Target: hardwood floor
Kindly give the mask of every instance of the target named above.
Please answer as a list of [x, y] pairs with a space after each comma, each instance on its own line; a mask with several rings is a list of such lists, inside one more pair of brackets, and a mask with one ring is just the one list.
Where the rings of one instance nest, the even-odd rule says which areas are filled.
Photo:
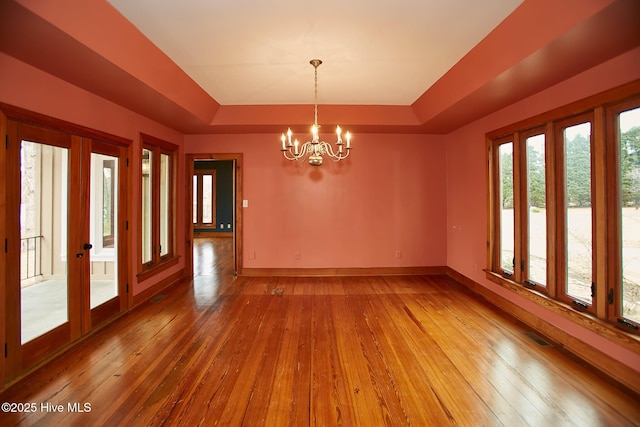
[[[640, 425], [639, 399], [569, 358], [553, 346], [542, 346], [526, 334], [532, 331], [480, 302], [447, 276], [348, 277], [334, 278], [233, 277], [229, 238], [196, 241], [194, 280], [170, 289], [109, 325], [0, 394], [0, 402], [35, 403], [34, 413], [0, 413], [0, 425], [115, 425], [328, 426], [403, 426], [482, 425], [527, 426], [599, 426]], [[90, 410], [82, 413], [68, 411], [70, 406]]]

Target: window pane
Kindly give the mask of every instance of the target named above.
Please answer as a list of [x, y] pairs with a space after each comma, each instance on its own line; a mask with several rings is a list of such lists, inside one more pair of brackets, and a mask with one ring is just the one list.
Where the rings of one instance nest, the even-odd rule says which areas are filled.
[[170, 181], [169, 177], [170, 165], [170, 157], [166, 154], [161, 154], [160, 157], [160, 233], [160, 257], [169, 254], [169, 230], [170, 212], [169, 201]]
[[591, 303], [591, 288], [593, 274], [592, 247], [593, 247], [591, 193], [591, 148], [590, 141], [591, 125], [589, 122], [565, 128], [564, 134], [566, 182], [565, 180], [566, 202], [567, 273], [566, 294], [572, 297]]
[[193, 214], [193, 224], [197, 224], [198, 220], [198, 196], [197, 198], [198, 192], [198, 179], [197, 175], [193, 175], [193, 204], [192, 208]]
[[68, 299], [67, 247], [68, 165], [68, 149], [27, 141], [22, 141], [20, 155], [21, 178], [20, 223], [21, 242], [20, 259], [20, 277], [21, 343], [25, 343], [47, 332], [69, 320]]
[[115, 224], [115, 220], [114, 216], [115, 212], [115, 187], [114, 183], [116, 178], [115, 175], [115, 160], [103, 160], [102, 193], [102, 228], [103, 248], [114, 248]]
[[117, 227], [118, 195], [118, 158], [93, 152], [91, 156], [91, 167], [96, 169], [91, 172], [90, 196], [91, 226], [91, 241], [95, 243], [90, 253], [91, 261], [89, 280], [90, 309], [92, 309], [110, 300], [119, 294], [118, 283]]
[[151, 150], [143, 149], [142, 166], [142, 251], [142, 263], [146, 263], [152, 261], [152, 182], [151, 178], [152, 170], [152, 154]]
[[529, 220], [528, 279], [546, 286], [546, 247], [547, 243], [546, 236], [546, 196], [545, 173], [545, 135], [541, 134], [527, 138], [527, 167]]
[[500, 188], [501, 224], [500, 233], [501, 237], [500, 256], [501, 268], [512, 272], [514, 268], [514, 221], [513, 176], [513, 143], [509, 142], [500, 145], [499, 150], [500, 174]]
[[212, 224], [213, 200], [213, 175], [207, 174], [203, 176], [203, 215], [202, 220], [203, 224]]
[[622, 316], [640, 323], [640, 108], [621, 113], [619, 117], [620, 135], [620, 165], [621, 205], [621, 233], [622, 277]]

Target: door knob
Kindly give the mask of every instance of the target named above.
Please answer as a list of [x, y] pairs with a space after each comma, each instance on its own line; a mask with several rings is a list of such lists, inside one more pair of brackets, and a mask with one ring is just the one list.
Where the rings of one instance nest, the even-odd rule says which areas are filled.
[[83, 248], [85, 250], [89, 250], [93, 248], [92, 244], [88, 243], [84, 243]]

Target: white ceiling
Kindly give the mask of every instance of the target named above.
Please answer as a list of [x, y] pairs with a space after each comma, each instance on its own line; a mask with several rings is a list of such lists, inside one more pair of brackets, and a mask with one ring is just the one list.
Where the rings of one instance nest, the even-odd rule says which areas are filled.
[[107, 0], [221, 105], [313, 104], [313, 68], [309, 63], [309, 59], [318, 58], [324, 62], [318, 69], [318, 103], [326, 104], [410, 105], [520, 4], [523, 0], [328, 0], [314, 2], [302, 0]]

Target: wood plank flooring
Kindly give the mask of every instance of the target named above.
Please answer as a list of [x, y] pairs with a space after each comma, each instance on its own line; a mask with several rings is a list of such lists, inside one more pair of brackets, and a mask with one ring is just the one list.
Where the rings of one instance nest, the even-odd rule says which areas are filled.
[[[479, 301], [447, 276], [359, 277], [328, 278], [233, 277], [229, 239], [199, 239], [194, 255], [196, 275], [193, 280], [172, 288], [120, 318], [0, 394], [0, 402], [36, 403], [36, 412], [16, 414], [0, 413], [0, 425], [221, 426], [447, 426], [611, 426], [640, 425], [640, 401], [634, 396], [567, 357], [554, 346], [542, 346], [525, 334], [532, 331]], [[69, 411], [69, 405], [85, 409], [85, 402], [91, 410], [81, 413]], [[62, 405], [62, 412], [47, 412], [48, 405]]]

